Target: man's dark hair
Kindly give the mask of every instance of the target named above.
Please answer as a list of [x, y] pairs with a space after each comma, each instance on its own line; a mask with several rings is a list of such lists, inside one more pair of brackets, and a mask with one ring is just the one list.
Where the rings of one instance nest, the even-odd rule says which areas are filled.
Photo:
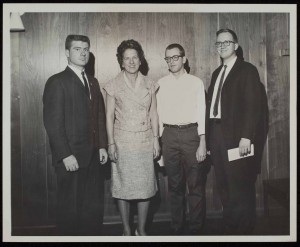
[[227, 28], [225, 29], [221, 29], [216, 32], [216, 36], [220, 35], [219, 34], [228, 32], [229, 33], [232, 35], [233, 39], [234, 42], [238, 43], [238, 39], [236, 33], [232, 30]]
[[166, 47], [166, 50], [170, 50], [176, 48], [178, 48], [181, 56], [185, 56], [185, 51], [183, 47], [179, 44], [175, 43], [171, 44]]
[[[181, 56], [185, 56], [185, 51], [183, 47], [179, 44], [178, 43], [174, 43], [169, 45], [166, 47], [166, 50], [170, 50], [176, 48], [178, 48], [179, 52]], [[186, 59], [186, 62], [184, 64], [184, 68], [188, 74], [190, 72], [190, 68], [188, 59]]]
[[123, 56], [124, 52], [128, 49], [133, 49], [137, 51], [139, 59], [140, 59], [141, 63], [139, 70], [143, 75], [147, 75], [149, 70], [149, 67], [147, 62], [145, 58], [144, 52], [140, 43], [132, 39], [128, 40], [125, 40], [121, 42], [117, 49], [117, 54], [116, 54], [118, 62], [120, 66], [121, 70], [123, 70], [122, 63], [123, 65]]
[[80, 41], [88, 43], [88, 44], [90, 48], [90, 41], [88, 37], [83, 35], [76, 35], [70, 34], [72, 35], [68, 35], [65, 42], [65, 49], [68, 50], [70, 49], [72, 41]]

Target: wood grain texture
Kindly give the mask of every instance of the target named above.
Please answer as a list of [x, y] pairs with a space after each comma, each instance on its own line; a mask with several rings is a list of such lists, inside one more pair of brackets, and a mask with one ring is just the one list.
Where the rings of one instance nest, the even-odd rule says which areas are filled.
[[[257, 70], [258, 70], [261, 82], [266, 86], [267, 82], [266, 71], [267, 67], [266, 62], [267, 64], [266, 57], [266, 34], [265, 15], [261, 14], [251, 13], [248, 20], [249, 34], [248, 40], [249, 44], [249, 62], [256, 66]], [[262, 164], [261, 174], [257, 177], [256, 188], [256, 195], [257, 201], [256, 199], [257, 208], [262, 209], [263, 207], [263, 195], [262, 180], [268, 177], [266, 168], [269, 166], [268, 161], [266, 158], [266, 150], [263, 155]]]
[[20, 124], [20, 71], [19, 42], [20, 33], [11, 33], [10, 37], [11, 41], [11, 47], [14, 49], [11, 49], [11, 204], [12, 208], [11, 209], [14, 214], [12, 214], [12, 225], [18, 225], [22, 224], [22, 218], [23, 212], [22, 202], [23, 198], [22, 189], [22, 178], [21, 155], [21, 146], [20, 131], [21, 133]]
[[249, 33], [249, 15], [251, 14], [245, 13], [220, 13], [219, 18], [220, 22], [219, 23], [220, 30], [222, 28], [227, 28], [231, 29], [235, 31], [237, 35], [239, 44], [242, 48], [244, 52], [244, 59], [249, 62], [249, 38], [250, 34]]
[[22, 167], [23, 208], [23, 214], [24, 222], [30, 225], [36, 225], [45, 223], [47, 219], [47, 185], [46, 154], [45, 149], [46, 139], [42, 116], [42, 95], [44, 86], [44, 72], [45, 66], [43, 58], [44, 54], [44, 32], [43, 28], [44, 18], [43, 14], [24, 15], [24, 25], [28, 28], [24, 34], [20, 35], [20, 111], [21, 133]]
[[[44, 68], [43, 79], [41, 85], [43, 88], [48, 78], [54, 74], [58, 73], [60, 70], [59, 63], [57, 62], [60, 58], [60, 51], [59, 47], [61, 42], [60, 39], [61, 32], [60, 25], [61, 23], [60, 14], [56, 13], [54, 14], [46, 13], [42, 15], [44, 20], [42, 28], [44, 30], [53, 30], [50, 32], [46, 32], [44, 35], [43, 51], [44, 55], [43, 57], [44, 59], [43, 64], [45, 64]], [[52, 164], [52, 158], [51, 151], [48, 138], [45, 131], [46, 143], [45, 141], [46, 149], [46, 180], [47, 214], [47, 224], [55, 224], [56, 210], [57, 184], [56, 175], [54, 168]], [[51, 56], [51, 60], [47, 59]]]
[[267, 31], [267, 76], [268, 100], [270, 117], [269, 121], [270, 125], [268, 142], [269, 150], [269, 162], [270, 166], [269, 173], [269, 177], [272, 178], [289, 177], [289, 156], [290, 152], [289, 147], [289, 91], [290, 87], [289, 68], [289, 56], [281, 57], [279, 55], [280, 49], [285, 49], [289, 47], [288, 42], [289, 40], [287, 31], [287, 26], [288, 26], [286, 14], [281, 14], [267, 14]]
[[[94, 56], [94, 73], [101, 86], [119, 73], [120, 68], [116, 58], [117, 47], [124, 40], [133, 38], [141, 43], [150, 68], [148, 76], [155, 81], [168, 73], [168, 67], [164, 60], [165, 48], [172, 43], [181, 43], [185, 49], [191, 66], [191, 73], [202, 79], [206, 89], [209, 87], [211, 74], [219, 66], [219, 58], [214, 46], [216, 30], [227, 27], [236, 31], [244, 51], [244, 58], [256, 66], [268, 93], [270, 112], [270, 128], [268, 144], [265, 148], [262, 167], [262, 172], [257, 181], [258, 208], [262, 208], [262, 193], [261, 180], [265, 178], [288, 177], [289, 171], [289, 57], [279, 57], [279, 50], [289, 48], [289, 35], [287, 31], [287, 14], [239, 13], [112, 13], [107, 12], [81, 13], [25, 13], [22, 19], [27, 31], [12, 36], [12, 136], [13, 140], [12, 147], [16, 154], [12, 158], [13, 226], [22, 225], [52, 224], [55, 219], [56, 189], [56, 176], [51, 163], [51, 153], [42, 120], [42, 95], [45, 83], [48, 77], [65, 69], [67, 62], [65, 54], [65, 40], [68, 34], [80, 33], [89, 36], [91, 43], [91, 51]], [[163, 168], [157, 168], [159, 191], [156, 197], [152, 199], [152, 212], [155, 217], [169, 217], [169, 206], [167, 178]], [[104, 168], [106, 176], [105, 195], [105, 222], [120, 220], [119, 213], [110, 192], [110, 167], [108, 163]], [[220, 214], [221, 206], [215, 183], [213, 167], [208, 175], [207, 186], [207, 214]], [[18, 103], [17, 96], [21, 96]]]

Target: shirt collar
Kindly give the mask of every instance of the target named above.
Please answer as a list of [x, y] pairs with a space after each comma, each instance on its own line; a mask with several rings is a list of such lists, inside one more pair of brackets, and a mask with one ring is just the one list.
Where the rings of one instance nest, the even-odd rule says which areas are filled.
[[237, 56], [231, 60], [226, 64], [222, 64], [225, 65], [227, 65], [227, 71], [228, 71], [232, 68], [235, 63], [237, 59]]
[[[142, 77], [140, 71], [138, 71], [138, 74], [136, 80], [136, 84], [135, 88], [136, 90], [139, 86], [139, 85], [141, 82]], [[135, 89], [133, 88], [132, 88], [131, 83], [129, 81], [128, 77], [126, 75], [125, 71], [123, 71], [123, 77], [125, 81], [125, 82], [130, 88]]]
[[73, 70], [79, 77], [81, 77], [81, 73], [86, 71], [84, 70], [86, 69], [81, 70], [74, 66], [68, 64], [69, 68]]
[[175, 79], [178, 80], [186, 76], [187, 74], [186, 70], [184, 68], [184, 73], [178, 78], [176, 78], [172, 72], [169, 72], [169, 75], [170, 77]]

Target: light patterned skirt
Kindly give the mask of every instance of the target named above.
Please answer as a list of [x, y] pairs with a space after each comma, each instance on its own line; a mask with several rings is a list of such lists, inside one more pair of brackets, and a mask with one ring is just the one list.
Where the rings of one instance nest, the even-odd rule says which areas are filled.
[[118, 157], [117, 163], [112, 163], [111, 178], [111, 187], [112, 197], [120, 199], [125, 199], [129, 200], [134, 199], [146, 199], [155, 195], [157, 191], [157, 183], [154, 169], [153, 154], [153, 136], [152, 129], [141, 132], [130, 132], [114, 128], [114, 134]]

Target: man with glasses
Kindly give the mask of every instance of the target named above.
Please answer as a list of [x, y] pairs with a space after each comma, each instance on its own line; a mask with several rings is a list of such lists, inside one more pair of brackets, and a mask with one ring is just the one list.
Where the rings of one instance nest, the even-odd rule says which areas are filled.
[[[223, 208], [224, 234], [249, 234], [254, 229], [255, 223], [255, 211], [256, 207], [255, 192], [255, 182], [257, 174], [259, 171], [259, 165], [254, 162], [254, 156], [248, 156], [251, 151], [251, 144], [255, 143], [255, 136], [260, 107], [260, 80], [258, 72], [255, 66], [238, 58], [236, 52], [239, 46], [237, 36], [234, 31], [227, 29], [222, 29], [216, 32], [217, 40], [215, 44], [217, 51], [220, 56], [222, 63], [212, 74], [211, 83], [208, 90], [207, 119], [209, 123], [207, 131], [208, 148], [211, 154], [212, 163], [214, 166], [217, 188], [220, 195]], [[241, 158], [235, 160], [229, 161], [228, 149], [238, 148], [237, 149]]]
[[160, 86], [157, 95], [157, 103], [160, 126], [160, 134], [162, 142], [162, 153], [165, 167], [168, 177], [168, 184], [171, 212], [171, 235], [180, 235], [184, 233], [185, 210], [185, 194], [186, 184], [188, 189], [189, 221], [189, 234], [194, 235], [200, 235], [203, 228], [206, 213], [205, 190], [206, 179], [208, 170], [206, 165], [204, 165], [206, 157], [205, 122], [205, 92], [202, 80], [194, 76], [187, 73], [184, 67], [187, 60], [183, 47], [178, 44], [171, 44], [166, 48], [165, 55], [165, 60], [168, 65], [170, 74], [157, 81]]

